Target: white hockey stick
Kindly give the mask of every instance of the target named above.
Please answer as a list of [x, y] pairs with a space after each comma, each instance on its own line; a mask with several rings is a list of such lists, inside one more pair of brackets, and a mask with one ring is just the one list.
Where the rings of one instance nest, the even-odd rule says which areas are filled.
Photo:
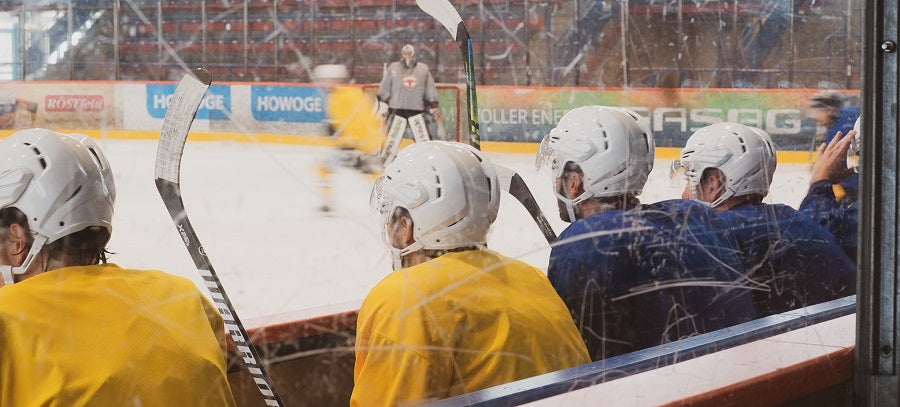
[[[480, 138], [477, 112], [473, 53], [471, 39], [464, 23], [459, 13], [448, 0], [416, 0], [417, 5], [443, 25], [447, 29], [457, 42], [464, 60], [467, 77], [467, 89], [470, 144], [480, 150]], [[495, 165], [502, 188], [514, 197], [524, 206], [540, 229], [548, 243], [556, 242], [557, 236], [541, 210], [527, 185], [518, 173], [506, 167]]]
[[205, 252], [188, 219], [183, 202], [179, 183], [182, 154], [189, 131], [204, 96], [211, 82], [211, 75], [202, 68], [193, 71], [182, 79], [176, 89], [166, 113], [160, 136], [155, 166], [155, 181], [160, 195], [172, 219], [206, 286], [210, 291], [213, 302], [224, 319], [225, 329], [230, 334], [242, 357], [244, 363], [262, 395], [267, 406], [282, 406], [283, 404], [272, 383], [264, 365], [259, 363], [260, 359], [256, 349], [252, 344]]

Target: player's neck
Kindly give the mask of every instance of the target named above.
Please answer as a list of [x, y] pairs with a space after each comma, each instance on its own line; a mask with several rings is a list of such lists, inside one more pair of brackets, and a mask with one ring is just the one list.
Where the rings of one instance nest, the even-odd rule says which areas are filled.
[[637, 197], [630, 195], [622, 195], [615, 197], [593, 198], [585, 200], [579, 204], [579, 213], [581, 218], [585, 218], [593, 215], [611, 210], [621, 209], [619, 210], [630, 209], [641, 204]]

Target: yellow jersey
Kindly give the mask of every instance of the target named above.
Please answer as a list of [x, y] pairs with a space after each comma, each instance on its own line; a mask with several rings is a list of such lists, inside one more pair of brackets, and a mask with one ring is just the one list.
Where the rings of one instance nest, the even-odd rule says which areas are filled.
[[375, 100], [358, 87], [339, 85], [332, 89], [328, 96], [328, 100], [326, 110], [329, 121], [335, 134], [336, 141], [340, 147], [356, 149], [365, 154], [374, 153], [380, 148], [382, 141], [382, 121], [371, 111]]
[[486, 249], [449, 253], [427, 262], [391, 273], [374, 287], [363, 302], [358, 316], [355, 370], [351, 406], [388, 406], [406, 402], [419, 402], [445, 398], [590, 362], [586, 347], [567, 308], [542, 272], [534, 267]]
[[158, 271], [125, 269], [113, 264], [58, 268], [0, 288], [0, 406], [235, 406], [226, 373], [226, 346], [223, 320], [211, 302], [190, 280]]

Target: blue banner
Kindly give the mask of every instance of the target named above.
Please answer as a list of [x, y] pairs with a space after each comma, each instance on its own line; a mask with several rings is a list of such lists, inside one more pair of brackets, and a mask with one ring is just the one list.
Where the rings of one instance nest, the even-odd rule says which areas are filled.
[[293, 86], [289, 87], [279, 86], [251, 86], [251, 109], [254, 119], [263, 122], [289, 122], [312, 123], [325, 121], [325, 98], [322, 92], [316, 87]]
[[[196, 115], [196, 119], [219, 120], [228, 120], [231, 115], [231, 87], [228, 85], [212, 85], [207, 92]], [[154, 118], [163, 119], [176, 89], [176, 84], [146, 84], [146, 104], [149, 115]]]

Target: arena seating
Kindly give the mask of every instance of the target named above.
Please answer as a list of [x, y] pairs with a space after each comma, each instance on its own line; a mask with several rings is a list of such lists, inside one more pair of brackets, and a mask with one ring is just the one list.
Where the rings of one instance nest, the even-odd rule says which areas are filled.
[[[148, 75], [139, 62], [168, 64], [180, 60], [188, 64], [207, 64], [207, 69], [224, 72], [227, 77], [250, 77], [262, 80], [307, 81], [306, 75], [288, 76], [286, 66], [299, 63], [301, 58], [307, 58], [308, 64], [339, 63], [351, 66], [355, 82], [378, 82], [385, 63], [397, 58], [400, 46], [408, 42], [418, 47], [420, 60], [438, 69], [433, 72], [437, 80], [457, 81], [464, 69], [457, 43], [435, 20], [419, 9], [414, 0], [367, 0], [348, 2], [336, 0], [315, 1], [309, 0], [251, 0], [245, 5], [243, 1], [201, 3], [188, 0], [164, 0], [160, 2], [145, 0], [132, 3], [138, 8], [133, 17], [120, 19], [120, 32], [126, 33], [119, 45], [124, 55], [123, 76], [137, 80]], [[545, 23], [541, 15], [529, 14], [524, 6], [549, 3], [520, 0], [488, 1], [465, 0], [455, 2], [473, 38], [473, 50], [487, 78], [509, 69], [511, 62], [524, 56], [529, 30], [539, 30]], [[235, 73], [252, 69], [256, 72]]]

